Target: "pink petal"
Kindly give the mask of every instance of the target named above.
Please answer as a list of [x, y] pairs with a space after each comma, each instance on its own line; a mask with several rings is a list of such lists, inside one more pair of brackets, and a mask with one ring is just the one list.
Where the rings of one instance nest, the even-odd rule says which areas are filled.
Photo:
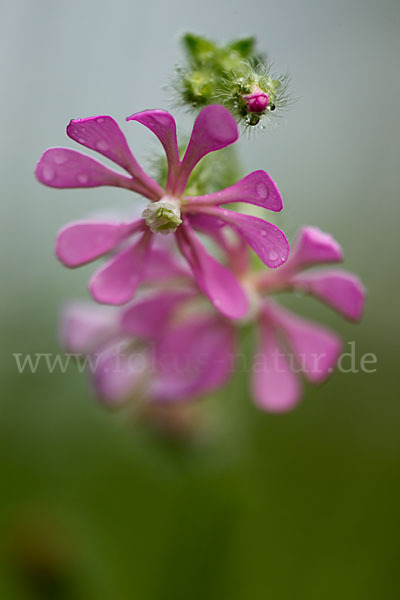
[[232, 186], [212, 194], [194, 197], [186, 196], [185, 200], [189, 209], [191, 204], [202, 205], [217, 205], [236, 202], [244, 202], [256, 205], [274, 211], [281, 211], [283, 207], [281, 195], [278, 188], [273, 180], [265, 171], [260, 170], [251, 173]]
[[290, 312], [269, 302], [267, 312], [271, 320], [282, 328], [294, 352], [296, 360], [302, 371], [308, 380], [314, 383], [319, 383], [326, 379], [334, 369], [340, 354], [342, 345], [339, 337], [331, 331], [320, 325], [299, 317]]
[[272, 412], [285, 412], [291, 410], [299, 401], [301, 397], [301, 385], [299, 379], [293, 371], [287, 357], [280, 346], [274, 328], [267, 323], [262, 323], [260, 329], [260, 340], [257, 352], [253, 359], [252, 382], [252, 390], [254, 399], [257, 405], [262, 409]]
[[301, 229], [297, 237], [293, 247], [287, 264], [284, 268], [292, 270], [297, 269], [302, 269], [309, 266], [320, 263], [326, 263], [339, 262], [343, 260], [343, 253], [341, 247], [332, 236], [314, 227], [307, 226]]
[[179, 194], [183, 192], [190, 174], [194, 167], [206, 154], [226, 147], [233, 143], [237, 140], [239, 135], [237, 125], [235, 120], [229, 111], [221, 105], [209, 105], [202, 109], [195, 121], [190, 140], [180, 169], [179, 180], [175, 191]]
[[62, 310], [59, 335], [61, 345], [69, 352], [83, 354], [85, 355], [93, 351], [99, 346], [117, 334], [119, 330], [119, 323], [118, 318], [115, 312], [112, 308], [95, 305], [90, 303], [75, 302], [67, 305]]
[[274, 268], [281, 266], [287, 260], [289, 253], [289, 245], [286, 237], [280, 229], [274, 225], [257, 217], [246, 215], [225, 209], [210, 207], [199, 207], [196, 210], [205, 212], [232, 225], [267, 266]]
[[145, 267], [145, 260], [150, 238], [146, 232], [141, 240], [118, 253], [103, 266], [95, 272], [90, 281], [89, 286], [90, 291], [94, 299], [98, 302], [113, 305], [122, 305], [129, 301], [133, 296], [138, 286], [142, 280]]
[[190, 400], [198, 396], [212, 391], [223, 385], [232, 373], [235, 343], [235, 334], [233, 326], [213, 315], [209, 316], [193, 317], [169, 331], [165, 335], [156, 346], [156, 361], [157, 377], [152, 391], [157, 400], [175, 402], [185, 400]]
[[115, 223], [87, 222], [83, 221], [69, 224], [62, 229], [57, 236], [56, 247], [56, 255], [63, 264], [69, 267], [76, 267], [89, 262], [109, 252], [119, 245], [126, 237], [142, 226], [142, 219], [133, 223], [123, 224]]
[[209, 236], [224, 250], [229, 257], [230, 253], [228, 244], [224, 235], [224, 228], [226, 227], [226, 223], [209, 215], [199, 213], [197, 214], [187, 214], [186, 218], [190, 224], [196, 231], [207, 234]]
[[199, 286], [208, 297], [217, 310], [229, 318], [235, 319], [243, 317], [248, 308], [248, 301], [244, 292], [238, 281], [231, 271], [219, 263], [209, 254], [193, 232], [186, 221], [178, 230], [177, 235], [177, 240], [183, 254], [188, 261]]
[[169, 190], [176, 176], [179, 165], [179, 154], [177, 142], [176, 127], [175, 121], [171, 114], [163, 110], [148, 110], [131, 115], [125, 120], [129, 121], [134, 120], [144, 125], [152, 131], [157, 136], [164, 148], [167, 157], [169, 170], [168, 175], [167, 190]]
[[143, 276], [143, 283], [159, 283], [168, 280], [172, 278], [176, 279], [193, 280], [193, 276], [186, 263], [182, 264], [170, 251], [167, 251], [156, 248], [149, 249]]
[[104, 186], [113, 186], [122, 187], [135, 190], [135, 182], [130, 178], [109, 169], [96, 160], [77, 151], [66, 148], [51, 148], [44, 152], [36, 168], [35, 173], [38, 180], [42, 183], [48, 186], [58, 188], [80, 188]]
[[212, 238], [224, 252], [227, 260], [227, 264], [232, 271], [237, 275], [246, 273], [250, 267], [250, 255], [249, 248], [246, 241], [237, 233], [232, 240], [232, 231], [224, 221], [209, 215], [200, 213], [195, 214], [187, 214], [187, 218], [194, 229], [206, 234]]
[[[156, 182], [145, 173], [132, 154], [128, 145], [125, 137], [115, 120], [108, 116], [98, 116], [82, 119], [72, 120], [67, 127], [67, 133], [70, 138], [86, 147], [96, 151], [108, 158], [125, 169], [158, 197], [162, 194], [162, 190]], [[148, 190], [146, 196], [149, 197]]]
[[92, 356], [91, 360], [95, 368], [92, 374], [92, 380], [96, 393], [101, 401], [110, 407], [122, 404], [140, 390], [141, 384], [145, 376], [149, 366], [149, 359], [147, 353], [143, 351], [132, 352], [131, 347], [131, 340], [122, 341], [106, 346]]
[[200, 211], [195, 213], [188, 213], [188, 218], [192, 227], [198, 231], [205, 233], [209, 235], [218, 234], [222, 228], [226, 226], [226, 223], [222, 220], [210, 215], [201, 213]]
[[309, 274], [301, 273], [294, 276], [290, 281], [297, 289], [310, 293], [327, 304], [352, 321], [357, 321], [361, 318], [363, 311], [365, 299], [365, 289], [359, 278], [353, 274], [343, 270], [336, 270], [324, 271], [320, 270]]
[[159, 292], [133, 304], [123, 313], [121, 324], [123, 331], [131, 335], [140, 337], [145, 339], [152, 340], [163, 334], [164, 329], [168, 326], [170, 318], [183, 302], [193, 296], [193, 292], [177, 291], [169, 290]]

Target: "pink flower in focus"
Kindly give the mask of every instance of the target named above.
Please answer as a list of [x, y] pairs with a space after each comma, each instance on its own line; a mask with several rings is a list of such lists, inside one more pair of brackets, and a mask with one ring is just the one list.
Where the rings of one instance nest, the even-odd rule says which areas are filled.
[[255, 171], [232, 186], [216, 193], [197, 197], [183, 195], [192, 170], [206, 154], [228, 146], [238, 139], [238, 130], [234, 118], [223, 106], [212, 105], [204, 108], [197, 117], [186, 152], [181, 161], [179, 156], [175, 122], [171, 114], [162, 110], [150, 110], [135, 114], [126, 119], [142, 123], [158, 137], [166, 153], [168, 164], [168, 177], [165, 190], [143, 170], [132, 154], [122, 131], [111, 117], [103, 116], [71, 121], [67, 128], [67, 136], [81, 144], [98, 152], [124, 169], [129, 175], [112, 170], [90, 157], [68, 148], [51, 148], [44, 153], [35, 170], [39, 181], [51, 187], [66, 188], [109, 186], [121, 187], [142, 195], [150, 201], [141, 218], [128, 223], [83, 221], [69, 224], [60, 231], [56, 245], [56, 253], [61, 262], [68, 267], [79, 267], [111, 252], [111, 258], [91, 277], [89, 289], [96, 302], [114, 305], [124, 304], [131, 300], [137, 288], [142, 281], [154, 234], [175, 233], [178, 247], [190, 266], [200, 288], [220, 312], [230, 318], [240, 318], [246, 313], [248, 306], [247, 298], [233, 273], [208, 253], [193, 230], [197, 230], [215, 237], [221, 227], [227, 224], [236, 231], [270, 268], [274, 268], [282, 265], [287, 259], [289, 250], [286, 238], [280, 229], [262, 219], [219, 208], [221, 204], [236, 202], [248, 202], [276, 212], [282, 209], [281, 194], [272, 179], [263, 171]]

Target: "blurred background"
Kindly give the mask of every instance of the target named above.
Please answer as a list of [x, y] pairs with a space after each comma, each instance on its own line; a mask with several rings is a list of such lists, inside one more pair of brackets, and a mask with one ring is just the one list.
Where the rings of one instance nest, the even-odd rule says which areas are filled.
[[[161, 1], [139, 2], [134, 0], [96, 1], [4, 0], [0, 12], [2, 241], [0, 456], [0, 599], [160, 600], [198, 598], [239, 600], [390, 599], [399, 598], [400, 406], [398, 390], [399, 306], [399, 97], [400, 5], [398, 0], [280, 0]], [[276, 127], [240, 141], [240, 151], [248, 171], [263, 167], [278, 181], [286, 208], [279, 223], [292, 240], [299, 226], [310, 223], [332, 233], [344, 247], [347, 268], [360, 274], [369, 292], [362, 325], [347, 324], [311, 299], [295, 299], [296, 309], [337, 329], [346, 342], [355, 340], [357, 362], [365, 352], [377, 354], [376, 373], [336, 373], [322, 389], [306, 388], [302, 403], [291, 414], [265, 415], [252, 406], [246, 375], [238, 375], [229, 386], [194, 409], [200, 432], [191, 438], [170, 439], [137, 420], [130, 422], [97, 406], [85, 377], [75, 369], [18, 373], [13, 353], [58, 352], [57, 323], [59, 308], [67, 297], [87, 298], [86, 279], [92, 268], [69, 272], [56, 261], [52, 251], [56, 230], [66, 222], [105, 207], [127, 208], [131, 196], [115, 189], [56, 191], [37, 184], [32, 171], [45, 147], [70, 144], [64, 133], [69, 119], [111, 113], [121, 124], [137, 157], [147, 161], [157, 144], [138, 127], [122, 123], [126, 115], [146, 108], [169, 107], [169, 94], [162, 90], [180, 59], [179, 36], [188, 30], [224, 41], [244, 35], [256, 35], [261, 50], [268, 52], [277, 72], [289, 71], [295, 103]]]

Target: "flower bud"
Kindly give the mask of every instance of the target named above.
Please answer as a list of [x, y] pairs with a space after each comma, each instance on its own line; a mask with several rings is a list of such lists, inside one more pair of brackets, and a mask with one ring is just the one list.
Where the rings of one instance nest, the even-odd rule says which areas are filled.
[[241, 97], [246, 106], [247, 113], [260, 113], [264, 112], [267, 107], [269, 103], [269, 96], [256, 84], [254, 84], [251, 94], [246, 94]]
[[177, 78], [173, 85], [174, 93], [178, 95], [178, 103], [197, 109], [213, 103], [222, 104], [233, 114], [238, 122], [248, 126], [254, 126], [276, 109], [280, 109], [288, 105], [287, 88], [287, 80], [285, 76], [273, 78], [266, 58], [257, 52], [255, 38], [245, 38], [233, 41], [225, 45], [219, 45], [205, 38], [188, 33], [183, 39], [183, 45], [186, 56], [186, 65], [177, 69]]

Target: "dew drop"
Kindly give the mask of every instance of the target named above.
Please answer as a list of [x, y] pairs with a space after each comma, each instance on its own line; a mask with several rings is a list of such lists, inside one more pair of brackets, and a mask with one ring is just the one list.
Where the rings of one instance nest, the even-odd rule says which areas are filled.
[[261, 230], [261, 236], [264, 237], [267, 235], [267, 234], [265, 230]]
[[272, 250], [269, 253], [269, 258], [271, 261], [275, 261], [277, 260], [279, 255], [278, 254], [276, 251]]
[[44, 180], [49, 182], [54, 179], [55, 173], [54, 169], [50, 166], [49, 165], [45, 165], [43, 169], [43, 176]]
[[85, 143], [85, 139], [81, 137], [79, 137], [78, 140], [79, 143], [83, 144]]
[[54, 160], [55, 164], [60, 165], [64, 164], [66, 162], [67, 158], [62, 154], [57, 154], [54, 156]]
[[104, 122], [104, 118], [101, 117], [97, 119], [97, 123], [99, 123], [99, 124]]
[[108, 145], [104, 140], [99, 140], [96, 145], [97, 149], [101, 151], [105, 151], [108, 150], [109, 146]]
[[267, 186], [263, 183], [258, 183], [256, 187], [256, 192], [260, 199], [266, 199], [268, 196], [268, 190]]
[[86, 184], [88, 181], [88, 176], [85, 174], [79, 174], [77, 177], [79, 183], [84, 184]]

